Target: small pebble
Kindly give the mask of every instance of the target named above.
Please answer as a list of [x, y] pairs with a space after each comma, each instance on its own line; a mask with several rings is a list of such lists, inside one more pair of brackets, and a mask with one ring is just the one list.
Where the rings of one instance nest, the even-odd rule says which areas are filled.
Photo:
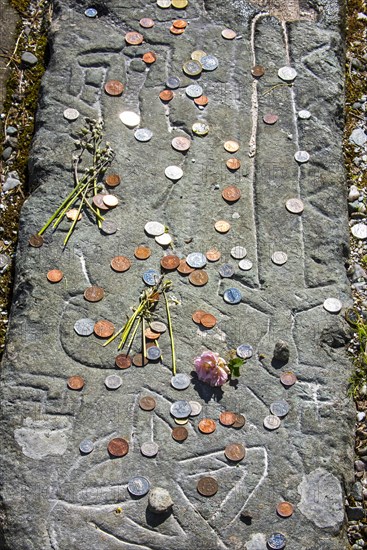
[[360, 422], [364, 420], [366, 416], [366, 413], [364, 412], [358, 412], [357, 415], [357, 420]]
[[360, 192], [356, 185], [352, 185], [350, 188], [348, 196], [348, 200], [349, 202], [353, 202], [357, 200], [359, 198], [360, 194]]
[[30, 52], [24, 52], [21, 57], [21, 61], [23, 66], [26, 67], [32, 67], [38, 63], [38, 60], [36, 56]]

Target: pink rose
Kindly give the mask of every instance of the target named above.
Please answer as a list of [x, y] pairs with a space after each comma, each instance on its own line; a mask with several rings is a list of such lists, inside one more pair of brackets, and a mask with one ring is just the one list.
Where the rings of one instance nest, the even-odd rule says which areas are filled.
[[203, 381], [211, 386], [221, 386], [227, 382], [230, 371], [225, 360], [218, 355], [220, 354], [209, 351], [205, 351], [200, 356], [195, 358], [194, 363], [199, 380]]

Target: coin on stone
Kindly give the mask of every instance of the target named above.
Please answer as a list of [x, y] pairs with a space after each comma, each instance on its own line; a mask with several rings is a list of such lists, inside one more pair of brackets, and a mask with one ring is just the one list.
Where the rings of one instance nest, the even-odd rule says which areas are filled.
[[224, 453], [227, 459], [233, 462], [237, 462], [242, 461], [246, 454], [246, 450], [245, 448], [242, 444], [236, 443], [232, 443], [234, 444], [230, 444], [225, 447]]
[[312, 117], [311, 113], [307, 110], [302, 110], [298, 112], [298, 116], [300, 119], [304, 119], [306, 120]]
[[237, 34], [234, 30], [227, 28], [225, 29], [223, 29], [221, 33], [222, 37], [228, 40], [233, 40], [235, 37], [236, 39]]
[[159, 97], [161, 100], [167, 102], [172, 100], [174, 96], [174, 94], [171, 90], [167, 90], [167, 89], [160, 92]]
[[169, 179], [173, 181], [177, 181], [182, 178], [183, 174], [182, 170], [179, 166], [171, 165], [172, 166], [168, 166], [165, 170], [165, 176]]
[[69, 377], [67, 381], [67, 385], [69, 389], [78, 391], [82, 389], [84, 387], [85, 383], [84, 379], [80, 376], [79, 375], [76, 375]]
[[192, 132], [199, 136], [204, 136], [208, 134], [210, 128], [209, 127], [208, 123], [204, 121], [196, 121], [192, 126]]
[[248, 359], [252, 357], [253, 353], [253, 349], [251, 345], [247, 344], [242, 344], [237, 347], [236, 352], [239, 358]]
[[140, 115], [132, 111], [123, 111], [119, 116], [120, 119], [123, 124], [129, 128], [133, 128], [139, 125], [140, 123]]
[[263, 66], [259, 65], [256, 65], [251, 68], [251, 75], [258, 78], [263, 76], [265, 72], [265, 68]]
[[196, 270], [191, 273], [188, 278], [189, 278], [190, 283], [195, 286], [204, 286], [208, 281], [208, 274], [203, 270]]
[[235, 158], [232, 157], [226, 161], [226, 165], [228, 169], [234, 171], [239, 169], [241, 165], [241, 161], [239, 159]]
[[185, 62], [183, 66], [183, 71], [186, 75], [191, 76], [196, 76], [200, 75], [203, 69], [203, 68], [200, 62], [191, 59], [191, 60]]
[[182, 400], [178, 400], [173, 403], [170, 408], [170, 412], [173, 417], [178, 418], [186, 418], [190, 415], [191, 411], [191, 407], [188, 401]]
[[237, 245], [231, 249], [231, 255], [234, 259], [238, 259], [238, 260], [242, 259], [247, 255], [247, 251], [245, 247], [243, 246]]
[[220, 265], [218, 272], [219, 271], [220, 276], [223, 278], [231, 278], [234, 274], [235, 271], [233, 266], [231, 264], [227, 263]]
[[182, 442], [186, 440], [188, 436], [188, 432], [186, 428], [182, 426], [180, 426], [172, 429], [171, 435], [174, 440], [180, 442]]
[[142, 245], [141, 245], [137, 247], [134, 252], [135, 257], [140, 260], [144, 260], [148, 259], [151, 255], [151, 250], [148, 246]]
[[290, 82], [294, 80], [297, 76], [297, 71], [293, 68], [288, 66], [284, 66], [278, 70], [278, 77], [287, 82]]
[[128, 453], [129, 449], [129, 445], [127, 441], [123, 438], [113, 438], [108, 444], [107, 448], [110, 455], [116, 457], [122, 457], [126, 455]]
[[200, 478], [200, 479], [197, 484], [197, 490], [202, 496], [206, 496], [208, 497], [212, 496], [216, 494], [218, 490], [218, 483], [214, 478], [207, 476]]
[[87, 8], [84, 12], [85, 16], [89, 18], [94, 18], [96, 17], [98, 13], [96, 9], [91, 7], [89, 8]]
[[186, 261], [189, 265], [191, 267], [196, 269], [200, 269], [204, 267], [206, 264], [206, 256], [203, 254], [199, 252], [194, 252], [192, 253], [191, 253], [187, 256]]
[[145, 330], [144, 334], [147, 339], [152, 340], [158, 340], [161, 335], [160, 333], [152, 331], [149, 327]]
[[94, 205], [99, 209], [102, 210], [106, 211], [109, 210], [109, 207], [104, 203], [103, 199], [104, 195], [102, 194], [97, 194], [95, 195], [94, 195], [92, 200]]
[[63, 113], [64, 118], [69, 121], [73, 121], [77, 119], [80, 115], [79, 111], [76, 109], [70, 108], [66, 108]]
[[194, 270], [194, 268], [190, 267], [184, 259], [181, 259], [178, 268], [177, 266], [177, 270], [180, 274], [185, 275], [187, 275], [193, 272]]
[[276, 251], [272, 254], [271, 258], [272, 262], [277, 265], [283, 265], [287, 262], [288, 258], [287, 254], [284, 252], [280, 251]]
[[128, 480], [127, 488], [130, 494], [134, 496], [143, 496], [147, 494], [149, 492], [150, 488], [150, 483], [148, 479], [142, 476], [135, 476]]
[[203, 95], [202, 95], [199, 97], [194, 99], [194, 102], [197, 106], [202, 107], [206, 106], [209, 102], [209, 98], [207, 96]]
[[234, 423], [236, 419], [236, 414], [232, 412], [228, 411], [222, 411], [220, 414], [219, 419], [220, 423], [225, 426], [232, 426]]
[[272, 414], [281, 418], [287, 415], [289, 411], [289, 404], [284, 400], [281, 400], [271, 403], [270, 407], [270, 411]]
[[155, 457], [157, 455], [159, 448], [158, 444], [154, 442], [145, 442], [141, 445], [140, 450], [142, 455], [149, 458]]
[[221, 253], [217, 248], [213, 247], [206, 252], [206, 256], [207, 260], [211, 262], [215, 262], [219, 260], [221, 257]]
[[201, 50], [196, 50], [191, 53], [191, 59], [195, 60], [200, 62], [200, 61], [203, 57], [207, 55], [207, 54], [205, 51]]
[[168, 246], [172, 242], [172, 238], [168, 233], [164, 233], [164, 234], [155, 237], [155, 240], [159, 245], [164, 246]]
[[121, 181], [120, 176], [117, 174], [108, 174], [105, 178], [105, 182], [107, 186], [111, 187], [115, 187], [119, 185]]
[[177, 9], [183, 9], [187, 7], [188, 5], [188, 0], [171, 0], [172, 7], [173, 7]]
[[109, 389], [113, 390], [117, 389], [121, 386], [122, 382], [122, 380], [120, 376], [114, 374], [106, 377], [104, 382], [106, 387]]
[[126, 369], [130, 367], [132, 363], [132, 360], [130, 356], [126, 354], [119, 354], [115, 359], [115, 364], [118, 368], [122, 369]]
[[147, 349], [147, 357], [150, 361], [154, 361], [158, 360], [161, 356], [161, 351], [159, 347], [157, 346], [152, 346]]
[[204, 315], [206, 315], [206, 312], [202, 310], [197, 310], [193, 313], [192, 318], [192, 319], [195, 323], [200, 324], [201, 320]]
[[161, 333], [161, 334], [167, 331], [167, 327], [165, 324], [165, 323], [158, 321], [152, 321], [150, 324], [151, 329], [156, 332]]
[[171, 0], [157, 0], [157, 3], [158, 7], [163, 8], [167, 8], [171, 7]]
[[294, 155], [295, 160], [299, 163], [305, 163], [309, 161], [310, 156], [308, 152], [304, 151], [297, 151]]
[[323, 305], [324, 309], [330, 313], [338, 313], [341, 311], [342, 307], [342, 303], [339, 299], [333, 298], [328, 298], [324, 301]]
[[211, 71], [215, 70], [218, 66], [218, 60], [215, 56], [211, 55], [207, 55], [203, 57], [202, 57], [200, 62], [202, 66], [202, 69], [206, 71]]
[[206, 314], [202, 316], [200, 320], [200, 324], [204, 327], [210, 329], [214, 327], [216, 325], [217, 321], [216, 317], [214, 315], [207, 313]]
[[123, 93], [124, 89], [124, 84], [117, 80], [110, 80], [105, 83], [104, 89], [107, 94], [111, 96], [119, 96]]
[[145, 18], [140, 19], [139, 23], [141, 27], [146, 28], [152, 28], [154, 25], [155, 24], [153, 19], [147, 17], [143, 17]]
[[176, 19], [178, 20], [174, 20], [172, 24], [173, 26], [179, 29], [184, 29], [186, 28], [188, 24], [185, 20], [181, 19]]
[[227, 152], [232, 153], [234, 153], [238, 151], [239, 147], [239, 143], [237, 141], [231, 140], [229, 140], [224, 143], [224, 148]]
[[47, 280], [52, 283], [56, 283], [60, 282], [63, 278], [63, 273], [61, 270], [57, 269], [53, 269], [47, 272]]
[[187, 87], [185, 90], [186, 95], [192, 99], [200, 97], [203, 93], [203, 89], [200, 85], [196, 84], [192, 84], [188, 86]]
[[168, 271], [175, 270], [176, 270], [180, 263], [180, 259], [175, 255], [168, 255], [161, 258], [160, 263], [162, 268]]
[[109, 321], [104, 320], [100, 320], [95, 323], [94, 327], [94, 331], [95, 335], [101, 338], [107, 338], [111, 337], [114, 333], [115, 329], [114, 324]]
[[204, 418], [199, 422], [198, 427], [198, 428], [202, 433], [207, 434], [213, 433], [216, 429], [216, 424], [214, 420], [208, 418]]
[[222, 198], [228, 202], [235, 202], [239, 200], [241, 196], [241, 192], [240, 191], [236, 186], [229, 186], [225, 188], [224, 188], [222, 192]]
[[74, 325], [74, 329], [76, 333], [80, 336], [89, 336], [93, 334], [94, 330], [95, 321], [91, 319], [87, 318], [83, 318], [76, 321]]
[[117, 232], [117, 226], [114, 222], [106, 220], [105, 219], [102, 223], [101, 228], [102, 232], [107, 235], [111, 235]]
[[153, 133], [150, 129], [146, 128], [137, 128], [139, 129], [135, 130], [134, 135], [135, 139], [140, 142], [149, 142], [153, 135]]
[[184, 152], [188, 150], [189, 149], [191, 145], [191, 141], [190, 139], [183, 136], [174, 137], [171, 143], [173, 148], [178, 151]]
[[280, 379], [281, 383], [286, 387], [289, 387], [293, 385], [297, 382], [297, 378], [295, 374], [292, 372], [285, 372], [281, 374]]
[[149, 286], [153, 286], [156, 285], [159, 280], [160, 276], [159, 272], [153, 269], [149, 269], [144, 272], [142, 277], [144, 282]]
[[171, 76], [167, 78], [166, 83], [167, 88], [172, 89], [176, 89], [180, 87], [180, 80], [179, 78], [174, 76]]
[[268, 125], [274, 125], [278, 120], [278, 116], [274, 114], [265, 114], [263, 117], [263, 122]]
[[152, 51], [147, 51], [149, 52], [144, 53], [142, 57], [142, 59], [145, 63], [149, 65], [154, 63], [157, 59], [157, 57], [156, 53]]
[[268, 538], [267, 543], [268, 547], [272, 550], [281, 550], [284, 548], [286, 544], [286, 540], [284, 535], [280, 533], [274, 533]]
[[360, 240], [364, 240], [367, 239], [367, 226], [363, 223], [358, 223], [354, 225], [353, 225], [351, 229], [352, 235], [356, 238]]
[[180, 35], [184, 33], [185, 31], [185, 29], [183, 28], [178, 28], [172, 25], [170, 28], [170, 32], [175, 35]]
[[112, 259], [110, 263], [112, 269], [117, 272], [124, 272], [131, 268], [131, 263], [129, 259], [127, 257], [123, 256], [117, 256], [113, 258]]
[[222, 233], [222, 234], [227, 233], [230, 229], [231, 226], [230, 225], [227, 221], [223, 220], [220, 220], [216, 222], [214, 226], [217, 232]]
[[300, 199], [296, 198], [291, 198], [286, 201], [286, 208], [289, 212], [294, 214], [298, 214], [302, 213], [304, 209], [304, 205], [302, 201]]
[[93, 286], [87, 288], [84, 292], [84, 297], [87, 301], [92, 302], [97, 302], [103, 299], [104, 295], [104, 289], [98, 286], [93, 285]]
[[188, 388], [190, 384], [190, 378], [187, 374], [183, 373], [178, 373], [171, 378], [171, 386], [178, 390], [184, 390]]
[[150, 411], [154, 410], [156, 406], [156, 402], [154, 398], [150, 396], [142, 396], [144, 397], [140, 398], [139, 403], [140, 408], [145, 411]]
[[125, 36], [125, 41], [130, 45], [138, 45], [142, 43], [144, 39], [143, 35], [141, 33], [134, 31], [130, 31], [132, 32], [128, 32]]
[[234, 288], [230, 288], [224, 291], [223, 297], [224, 301], [230, 304], [237, 304], [241, 302], [242, 298], [242, 294], [238, 289]]
[[265, 428], [269, 430], [274, 430], [280, 427], [280, 418], [274, 415], [269, 415], [265, 417], [263, 423]]
[[148, 359], [144, 357], [142, 353], [138, 353], [134, 355], [132, 359], [133, 364], [137, 367], [142, 367], [147, 365], [149, 361], [148, 360]]
[[189, 401], [190, 407], [191, 405], [191, 410], [190, 417], [198, 416], [201, 412], [202, 410], [202, 406], [199, 402], [193, 401]]
[[150, 221], [152, 222], [147, 222], [144, 227], [145, 232], [149, 235], [152, 236], [157, 236], [162, 235], [165, 231], [165, 227], [162, 223], [154, 221]]
[[38, 248], [43, 246], [44, 242], [44, 240], [42, 236], [37, 234], [35, 234], [31, 236], [28, 242], [31, 247]]
[[244, 415], [240, 414], [236, 414], [235, 417], [235, 421], [232, 425], [231, 427], [236, 429], [240, 429], [241, 428], [245, 425], [246, 421], [246, 419]]
[[79, 445], [79, 449], [82, 454], [89, 454], [93, 451], [94, 447], [94, 443], [90, 439], [86, 439], [82, 441], [81, 441]]
[[252, 269], [253, 265], [253, 263], [248, 259], [244, 259], [240, 261], [238, 265], [240, 269], [244, 271], [248, 271]]
[[286, 501], [283, 501], [277, 504], [276, 510], [278, 515], [284, 518], [287, 518], [293, 515], [294, 509], [292, 504]]

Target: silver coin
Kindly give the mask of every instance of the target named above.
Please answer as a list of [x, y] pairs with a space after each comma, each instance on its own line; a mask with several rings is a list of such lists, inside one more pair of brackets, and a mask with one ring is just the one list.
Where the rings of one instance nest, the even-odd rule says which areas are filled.
[[286, 539], [284, 535], [280, 533], [274, 533], [268, 538], [267, 543], [268, 547], [272, 550], [281, 550], [285, 547], [286, 543]]
[[333, 298], [328, 298], [324, 301], [323, 305], [324, 309], [330, 313], [338, 313], [341, 311], [342, 307], [342, 303], [339, 299]]
[[263, 423], [264, 427], [269, 430], [274, 430], [278, 428], [279, 428], [281, 422], [280, 421], [279, 417], [273, 415], [269, 415], [265, 417]]
[[236, 352], [239, 357], [245, 359], [251, 358], [253, 354], [253, 349], [251, 345], [247, 344], [240, 344], [242, 345], [238, 346]]
[[154, 442], [146, 442], [141, 445], [140, 450], [143, 456], [151, 458], [157, 455], [159, 448], [158, 444]]
[[197, 416], [201, 413], [202, 409], [202, 405], [198, 402], [194, 401], [189, 401], [189, 403], [191, 407], [191, 411], [190, 416]]
[[354, 237], [360, 240], [364, 240], [367, 239], [367, 225], [366, 225], [362, 223], [359, 223], [352, 226], [351, 231]]
[[187, 87], [185, 91], [187, 96], [191, 98], [196, 98], [200, 97], [203, 93], [203, 90], [201, 86], [196, 84], [192, 84]]
[[144, 229], [147, 234], [151, 236], [157, 236], [162, 235], [165, 231], [165, 226], [159, 222], [151, 221], [153, 222], [147, 222], [145, 225]]
[[150, 483], [148, 479], [142, 476], [136, 476], [132, 478], [128, 481], [127, 489], [128, 488], [129, 493], [135, 496], [143, 496], [147, 494], [149, 492], [150, 488]]
[[197, 252], [193, 252], [195, 253], [191, 253], [186, 257], [186, 261], [189, 266], [196, 269], [200, 269], [204, 267], [206, 265], [207, 261], [206, 257], [204, 254]]
[[191, 60], [184, 63], [183, 68], [184, 73], [189, 76], [197, 76], [202, 73], [203, 68], [200, 62], [193, 60]]
[[281, 251], [277, 251], [275, 252], [274, 252], [271, 258], [274, 264], [278, 265], [282, 265], [286, 263], [288, 259], [288, 257], [286, 253]]
[[170, 408], [170, 412], [173, 417], [178, 418], [187, 418], [191, 413], [191, 407], [188, 401], [182, 400], [178, 400], [173, 403]]
[[117, 389], [121, 386], [122, 382], [122, 378], [119, 376], [114, 374], [106, 377], [104, 382], [107, 388], [109, 389], [113, 389], [113, 390]]
[[294, 156], [295, 160], [299, 163], [305, 163], [309, 161], [310, 156], [308, 152], [304, 151], [297, 151]]
[[182, 178], [183, 174], [183, 173], [182, 169], [178, 166], [171, 165], [173, 166], [168, 166], [165, 170], [165, 174], [167, 178], [173, 181], [177, 181]]
[[171, 386], [178, 390], [183, 390], [188, 388], [190, 384], [190, 377], [187, 375], [183, 373], [179, 373], [177, 374], [171, 378]]
[[302, 213], [304, 209], [304, 206], [303, 201], [297, 198], [291, 198], [286, 201], [286, 209], [291, 213], [298, 214]]
[[245, 247], [237, 245], [231, 249], [231, 256], [236, 259], [240, 260], [244, 258], [247, 254], [247, 251]]
[[101, 229], [105, 234], [110, 235], [116, 233], [117, 229], [117, 225], [113, 222], [111, 221], [105, 220], [102, 222]]
[[200, 62], [202, 66], [202, 68], [206, 71], [211, 71], [215, 70], [218, 66], [218, 60], [215, 56], [211, 55], [207, 55], [202, 57]]
[[240, 261], [238, 265], [241, 270], [246, 271], [251, 270], [253, 266], [253, 263], [248, 259], [244, 259]]
[[220, 276], [223, 278], [231, 278], [234, 274], [235, 270], [233, 266], [231, 264], [225, 263], [220, 266], [218, 271], [219, 271]]
[[171, 0], [157, 0], [157, 3], [158, 7], [163, 8], [169, 8], [171, 5]]
[[76, 109], [70, 108], [66, 108], [63, 113], [63, 115], [66, 120], [73, 121], [77, 119], [80, 115], [79, 111]]
[[197, 121], [199, 122], [195, 122], [192, 126], [192, 131], [196, 134], [200, 136], [204, 136], [204, 135], [208, 134], [209, 130], [210, 129], [208, 124], [206, 122], [202, 121]]
[[159, 347], [157, 346], [151, 346], [151, 347], [147, 349], [147, 358], [152, 361], [158, 360], [161, 356], [161, 351]]
[[164, 234], [155, 237], [155, 241], [162, 246], [167, 246], [172, 242], [172, 238], [168, 233], [164, 233]]
[[269, 408], [270, 408], [270, 412], [274, 415], [281, 418], [287, 415], [289, 411], [289, 404], [284, 400], [280, 400], [272, 403], [271, 404]]
[[304, 119], [306, 120], [312, 117], [311, 113], [307, 110], [302, 110], [298, 112], [298, 116], [300, 119]]
[[234, 288], [229, 288], [224, 292], [223, 297], [223, 298], [226, 303], [233, 304], [237, 304], [241, 302], [242, 298], [242, 294], [238, 289]]
[[158, 333], [162, 333], [166, 332], [167, 328], [167, 326], [163, 323], [158, 321], [154, 321], [150, 323], [150, 327], [152, 330], [153, 331]]
[[96, 9], [94, 8], [87, 8], [84, 13], [87, 17], [91, 18], [95, 18], [96, 17], [98, 13]]
[[153, 135], [153, 133], [150, 129], [146, 128], [139, 128], [135, 131], [134, 135], [135, 139], [140, 142], [149, 142]]
[[180, 79], [177, 77], [173, 76], [168, 78], [166, 82], [166, 87], [171, 89], [175, 89], [179, 88], [180, 84]]
[[125, 126], [129, 128], [133, 128], [139, 125], [140, 123], [140, 115], [134, 112], [130, 111], [125, 111], [121, 113], [120, 113], [119, 117], [121, 121]]
[[94, 444], [92, 440], [86, 439], [82, 441], [81, 441], [79, 445], [79, 449], [81, 453], [86, 454], [88, 454], [92, 452], [94, 448]]
[[297, 71], [293, 68], [288, 66], [284, 66], [278, 70], [278, 76], [283, 80], [289, 82], [294, 80], [297, 76]]
[[84, 318], [76, 321], [74, 325], [74, 329], [76, 333], [80, 336], [89, 336], [93, 334], [94, 330], [95, 321], [89, 318]]
[[160, 277], [160, 273], [157, 271], [153, 269], [149, 269], [144, 272], [142, 277], [144, 282], [149, 286], [154, 286], [158, 281]]

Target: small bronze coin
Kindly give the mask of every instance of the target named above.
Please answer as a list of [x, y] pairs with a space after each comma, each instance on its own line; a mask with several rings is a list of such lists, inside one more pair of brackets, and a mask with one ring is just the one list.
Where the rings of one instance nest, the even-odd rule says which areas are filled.
[[208, 274], [203, 270], [194, 270], [189, 276], [189, 280], [192, 285], [197, 286], [204, 286], [208, 281]]
[[185, 29], [183, 28], [177, 28], [172, 25], [170, 28], [170, 32], [175, 35], [180, 35], [184, 33], [185, 31]]
[[57, 269], [53, 269], [53, 270], [48, 271], [47, 276], [47, 280], [52, 283], [56, 283], [60, 282], [63, 278], [63, 273], [62, 271]]
[[278, 120], [278, 116], [274, 114], [265, 114], [263, 118], [263, 122], [266, 124], [271, 125], [275, 124]]
[[207, 313], [209, 314], [206, 314], [201, 317], [200, 324], [206, 328], [210, 329], [214, 327], [216, 325], [217, 321], [217, 320], [214, 315]]
[[28, 242], [31, 247], [39, 248], [40, 247], [44, 244], [44, 240], [42, 236], [37, 234], [35, 234], [31, 236]]
[[201, 320], [203, 317], [203, 316], [207, 314], [205, 311], [201, 310], [198, 310], [194, 312], [192, 316], [192, 319], [195, 323], [200, 324]]
[[144, 28], [151, 28], [153, 27], [155, 23], [153, 22], [155, 21], [150, 18], [142, 18], [139, 22], [140, 26]]
[[224, 188], [222, 192], [222, 198], [228, 202], [235, 202], [240, 199], [241, 195], [241, 193], [239, 189], [235, 186], [229, 186], [225, 188]]
[[85, 383], [84, 379], [80, 376], [76, 375], [68, 378], [67, 383], [68, 388], [72, 390], [80, 390], [84, 387]]
[[131, 262], [130, 261], [127, 257], [123, 256], [116, 256], [111, 260], [110, 264], [113, 270], [117, 272], [124, 272], [128, 270], [131, 266]]
[[241, 163], [239, 159], [235, 158], [231, 158], [226, 161], [226, 165], [228, 168], [229, 169], [234, 171], [239, 169], [241, 165]]
[[205, 434], [209, 434], [214, 432], [216, 428], [216, 424], [214, 420], [208, 418], [204, 418], [199, 422], [198, 427], [201, 432]]
[[122, 457], [126, 455], [128, 453], [129, 449], [129, 445], [127, 441], [125, 439], [121, 438], [114, 438], [108, 443], [108, 447], [107, 448], [110, 455], [116, 457]]
[[147, 246], [141, 245], [137, 247], [134, 252], [135, 257], [140, 260], [145, 260], [151, 256], [151, 249]]
[[236, 419], [236, 414], [232, 412], [228, 411], [222, 411], [219, 418], [221, 424], [225, 426], [232, 426], [234, 423]]
[[87, 301], [92, 302], [97, 302], [103, 299], [104, 295], [104, 289], [100, 287], [96, 286], [92, 286], [87, 288], [84, 292], [84, 297]]
[[281, 383], [286, 387], [289, 387], [293, 385], [297, 382], [297, 378], [295, 374], [292, 372], [285, 372], [281, 374], [280, 379]]
[[121, 181], [120, 176], [117, 174], [110, 174], [106, 176], [105, 181], [106, 185], [110, 187], [115, 187], [119, 185]]
[[292, 504], [286, 501], [283, 501], [278, 504], [276, 508], [277, 513], [280, 517], [287, 518], [291, 516], [294, 512], [294, 508]]
[[190, 147], [191, 145], [191, 141], [190, 139], [183, 136], [178, 136], [174, 138], [173, 137], [172, 143], [171, 141], [172, 146], [175, 150], [183, 152], [187, 151]]
[[107, 81], [104, 87], [106, 93], [111, 96], [119, 96], [123, 93], [124, 89], [124, 86], [120, 81], [116, 80], [110, 80], [108, 81]]
[[154, 332], [151, 328], [147, 328], [144, 333], [146, 338], [150, 340], [158, 340], [161, 335], [160, 333], [156, 332]]
[[226, 446], [224, 452], [227, 459], [233, 462], [237, 462], [242, 460], [245, 456], [246, 454], [246, 450], [245, 448], [242, 444], [234, 443]]
[[94, 195], [92, 200], [93, 200], [94, 205], [101, 210], [107, 211], [108, 209], [109, 211], [109, 207], [104, 203], [103, 198], [104, 195], [100, 194], [95, 194], [97, 195]]
[[131, 357], [125, 354], [119, 354], [115, 359], [115, 364], [118, 368], [122, 369], [126, 369], [130, 367], [132, 363], [132, 361]]
[[111, 337], [114, 333], [115, 329], [114, 324], [109, 321], [104, 320], [100, 320], [95, 323], [94, 327], [94, 331], [95, 335], [101, 338], [107, 338]]
[[209, 99], [207, 96], [203, 95], [197, 98], [194, 98], [194, 103], [199, 106], [205, 106], [208, 104], [209, 100]]
[[240, 429], [241, 428], [245, 425], [246, 421], [245, 416], [244, 416], [241, 414], [237, 414], [235, 415], [236, 417], [235, 422], [233, 423], [231, 427], [236, 429]]
[[146, 64], [151, 64], [155, 62], [157, 60], [157, 56], [154, 51], [150, 51], [145, 53], [144, 54], [142, 58], [143, 60]]
[[178, 265], [177, 270], [180, 274], [185, 275], [187, 275], [193, 272], [194, 270], [194, 268], [190, 267], [187, 263], [185, 259], [181, 259], [180, 262], [179, 267]]
[[206, 257], [208, 260], [209, 261], [214, 262], [218, 261], [221, 257], [221, 253], [217, 248], [213, 247], [206, 252]]
[[170, 90], [167, 89], [160, 92], [159, 97], [161, 100], [167, 102], [172, 100], [174, 96], [174, 93]]
[[218, 485], [217, 481], [213, 478], [208, 476], [208, 477], [201, 477], [197, 484], [197, 491], [203, 496], [208, 496], [208, 497], [212, 496], [216, 494], [218, 490]]
[[182, 442], [187, 439], [188, 435], [188, 432], [186, 428], [182, 426], [177, 427], [173, 428], [171, 433], [172, 437], [175, 441]]
[[160, 262], [163, 269], [168, 270], [176, 270], [180, 263], [180, 259], [175, 255], [168, 255], [163, 257], [162, 257]]
[[130, 45], [138, 45], [142, 43], [144, 39], [143, 35], [135, 31], [131, 31], [133, 32], [128, 32], [125, 36], [125, 41]]
[[149, 396], [143, 396], [139, 401], [139, 405], [142, 410], [146, 411], [150, 411], [154, 410], [156, 406], [156, 402], [154, 398]]
[[173, 21], [173, 26], [179, 29], [185, 29], [187, 27], [188, 23], [185, 21], [181, 19], [178, 19]]
[[251, 68], [251, 74], [255, 77], [259, 77], [263, 76], [265, 72], [265, 68], [263, 66], [259, 65], [256, 65]]
[[82, 215], [77, 208], [72, 208], [66, 212], [66, 216], [68, 220], [73, 221], [78, 220], [76, 221], [80, 221], [82, 219]]
[[139, 354], [135, 354], [132, 359], [133, 363], [136, 367], [142, 367], [147, 365], [149, 361], [148, 360], [147, 358], [144, 358], [142, 353], [137, 353]]

